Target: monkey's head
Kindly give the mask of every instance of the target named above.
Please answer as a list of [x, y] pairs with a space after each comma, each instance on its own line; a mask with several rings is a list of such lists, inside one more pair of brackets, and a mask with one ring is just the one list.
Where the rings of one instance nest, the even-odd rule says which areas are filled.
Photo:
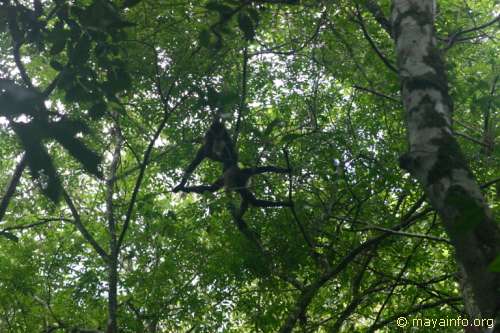
[[225, 127], [222, 121], [218, 119], [215, 119], [212, 123], [209, 130], [211, 132], [215, 135], [220, 135], [220, 133], [222, 133], [226, 131]]

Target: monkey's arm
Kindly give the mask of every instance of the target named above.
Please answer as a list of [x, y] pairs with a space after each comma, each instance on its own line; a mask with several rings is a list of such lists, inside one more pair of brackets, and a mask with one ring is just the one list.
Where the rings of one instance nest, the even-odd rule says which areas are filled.
[[173, 190], [174, 194], [184, 189], [186, 187], [184, 187], [188, 179], [194, 171], [199, 164], [203, 161], [203, 159], [207, 157], [207, 149], [206, 144], [199, 148], [195, 157], [185, 170], [182, 178], [180, 183]]
[[182, 191], [186, 193], [197, 193], [201, 194], [205, 192], [215, 192], [223, 187], [224, 183], [224, 179], [222, 178], [218, 178], [213, 184], [209, 185], [202, 185], [187, 187], [182, 186], [182, 187], [177, 186], [174, 190], [174, 192]]

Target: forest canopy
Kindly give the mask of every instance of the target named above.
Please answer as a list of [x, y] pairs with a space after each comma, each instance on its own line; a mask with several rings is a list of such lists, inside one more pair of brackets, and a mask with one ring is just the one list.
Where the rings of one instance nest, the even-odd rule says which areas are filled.
[[152, 332], [397, 332], [404, 330], [451, 332], [500, 332], [500, 228], [495, 218], [500, 210], [499, 41], [499, 1], [443, 0], [208, 0], [191, 1], [123, 0], [0, 0], [0, 241], [0, 332]]

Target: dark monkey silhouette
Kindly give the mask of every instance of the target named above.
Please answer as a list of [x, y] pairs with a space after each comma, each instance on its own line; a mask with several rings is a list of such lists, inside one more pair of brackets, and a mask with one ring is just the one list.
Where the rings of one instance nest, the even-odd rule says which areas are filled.
[[[271, 172], [281, 174], [287, 174], [292, 171], [287, 168], [283, 168], [272, 166], [264, 166], [248, 168], [240, 168], [238, 165], [238, 156], [232, 140], [227, 130], [222, 122], [215, 120], [210, 127], [205, 135], [203, 144], [198, 151], [195, 157], [186, 169], [183, 177], [179, 185], [174, 188], [173, 192], [182, 191], [188, 193], [193, 193], [215, 192], [224, 187], [228, 191], [236, 191], [242, 198], [238, 218], [241, 218], [248, 208], [250, 204], [257, 207], [281, 207], [283, 206], [292, 207], [292, 202], [262, 200], [256, 198], [254, 194], [248, 189], [250, 178], [255, 175]], [[185, 186], [189, 177], [197, 167], [205, 158], [222, 163], [223, 167], [223, 175], [210, 185]]]
[[223, 163], [224, 168], [237, 163], [237, 159], [238, 159], [236, 150], [229, 134], [223, 123], [218, 118], [212, 122], [203, 139], [203, 144], [199, 149], [195, 157], [185, 170], [181, 182], [173, 190], [173, 192], [178, 192], [184, 189], [185, 184], [190, 176], [201, 162], [206, 158], [215, 161]]

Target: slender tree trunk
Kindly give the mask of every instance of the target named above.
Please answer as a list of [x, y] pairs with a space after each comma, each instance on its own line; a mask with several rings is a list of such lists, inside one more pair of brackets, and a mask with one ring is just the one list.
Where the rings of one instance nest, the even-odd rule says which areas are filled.
[[109, 286], [108, 293], [108, 318], [107, 333], [118, 333], [117, 318], [118, 305], [117, 298], [117, 290], [118, 280], [117, 261], [116, 251], [110, 255], [110, 261], [108, 267], [108, 282]]
[[120, 248], [119, 249], [118, 239], [114, 214], [113, 196], [115, 188], [116, 172], [119, 164], [122, 141], [123, 139], [119, 128], [116, 123], [113, 131], [113, 135], [116, 139], [115, 147], [110, 166], [108, 179], [106, 185], [106, 211], [108, 226], [108, 231], [110, 239], [109, 244], [108, 281], [108, 318], [107, 333], [117, 333], [118, 331], [117, 315], [118, 309], [117, 290], [119, 277], [118, 276], [118, 263]]
[[400, 160], [401, 167], [409, 171], [423, 186], [430, 202], [441, 218], [455, 250], [456, 259], [463, 276], [463, 294], [468, 314], [472, 317], [495, 318], [500, 318], [500, 274], [491, 272], [487, 267], [500, 252], [500, 231], [466, 162], [463, 154], [452, 133], [452, 120], [453, 104], [448, 92], [447, 81], [442, 57], [437, 47], [434, 29], [435, 0], [393, 0], [392, 17], [392, 34], [396, 44], [396, 52], [404, 106], [406, 111], [409, 142], [409, 152], [403, 155]]

